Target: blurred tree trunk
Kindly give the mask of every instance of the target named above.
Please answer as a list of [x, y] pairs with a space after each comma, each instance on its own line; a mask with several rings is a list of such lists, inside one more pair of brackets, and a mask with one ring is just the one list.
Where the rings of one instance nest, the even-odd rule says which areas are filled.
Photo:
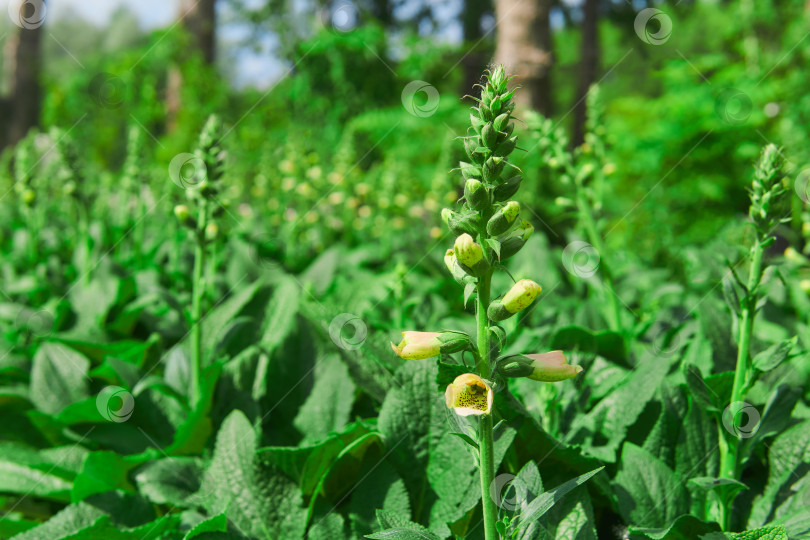
[[194, 48], [200, 52], [206, 63], [211, 64], [215, 61], [216, 38], [215, 40], [216, 16], [215, 8], [216, 0], [181, 0], [180, 5], [179, 17], [184, 27], [192, 38]]
[[[187, 60], [190, 54], [199, 53], [206, 64], [213, 65], [216, 57], [216, 0], [180, 0], [179, 12], [178, 17], [191, 40], [191, 48], [189, 52], [183, 52], [179, 57], [179, 63]], [[169, 69], [166, 98], [167, 126], [168, 131], [172, 131], [176, 128], [177, 117], [181, 104], [182, 84], [182, 73], [176, 65]]]
[[487, 60], [491, 55], [491, 46], [488, 41], [484, 44], [481, 22], [485, 14], [492, 12], [492, 0], [464, 0], [464, 5], [461, 15], [461, 19], [464, 43], [469, 48], [461, 61], [464, 77], [463, 85], [464, 91], [477, 96], [478, 92], [473, 92], [472, 87], [480, 80], [482, 71], [486, 68]]
[[572, 143], [575, 146], [581, 145], [584, 140], [585, 123], [587, 118], [586, 97], [590, 87], [596, 80], [600, 62], [601, 53], [600, 49], [598, 28], [599, 6], [599, 0], [584, 0], [583, 13], [581, 51], [578, 86], [574, 108], [574, 125]]
[[551, 0], [497, 0], [496, 7], [497, 33], [495, 62], [504, 64], [508, 72], [517, 76], [515, 82], [524, 89], [516, 94], [515, 99], [518, 106], [530, 107], [548, 116], [552, 113], [553, 106], [550, 79], [550, 69], [553, 61], [552, 48], [552, 39], [549, 19]]
[[4, 76], [10, 78], [9, 97], [3, 100], [3, 122], [0, 147], [15, 144], [24, 137], [31, 128], [39, 124], [41, 105], [41, 91], [40, 78], [42, 59], [42, 27], [28, 29], [20, 28], [16, 35], [10, 37], [6, 43], [4, 54], [6, 60], [9, 64], [4, 71]]

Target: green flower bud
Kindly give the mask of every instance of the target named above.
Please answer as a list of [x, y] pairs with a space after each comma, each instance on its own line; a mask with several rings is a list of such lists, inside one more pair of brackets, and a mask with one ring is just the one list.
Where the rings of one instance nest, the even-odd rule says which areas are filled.
[[487, 224], [487, 231], [489, 235], [496, 236], [506, 232], [513, 225], [519, 214], [520, 208], [518, 203], [514, 201], [511, 201], [501, 208], [492, 216]]
[[506, 164], [506, 162], [503, 157], [494, 156], [487, 159], [483, 167], [483, 179], [489, 182], [496, 182], [500, 174], [503, 170]]
[[464, 270], [458, 260], [453, 249], [447, 249], [444, 259], [445, 264], [453, 277], [458, 283], [466, 285], [468, 283], [472, 283], [476, 280]]
[[528, 307], [540, 293], [542, 289], [537, 283], [527, 279], [524, 279], [517, 282], [504, 296], [500, 301], [496, 301], [491, 303], [488, 310], [488, 316], [490, 320], [497, 322], [506, 319]]
[[187, 227], [192, 228], [196, 228], [196, 221], [191, 215], [189, 209], [186, 205], [176, 205], [173, 211], [180, 224]]
[[479, 210], [488, 204], [488, 193], [483, 183], [475, 179], [468, 179], [465, 184], [464, 196], [468, 204], [475, 210]]
[[517, 136], [513, 136], [505, 140], [499, 145], [497, 149], [497, 153], [501, 156], [507, 156], [515, 149], [517, 141]]
[[472, 234], [476, 234], [479, 217], [475, 214], [460, 214], [449, 209], [447, 208], [442, 210], [441, 216], [443, 221], [453, 233], [460, 235], [465, 233]]
[[504, 114], [498, 115], [493, 122], [493, 126], [497, 132], [502, 132], [507, 125], [509, 120], [509, 114]]
[[495, 187], [493, 193], [493, 199], [497, 202], [501, 202], [506, 200], [513, 196], [518, 190], [522, 181], [522, 177], [518, 175], [510, 178], [501, 184]]
[[472, 268], [478, 264], [483, 258], [483, 250], [481, 246], [475, 242], [471, 236], [465, 233], [457, 238], [454, 244], [454, 252], [459, 262], [470, 268]]
[[219, 229], [217, 223], [211, 223], [206, 226], [205, 231], [205, 237], [207, 241], [215, 241], [219, 234]]
[[524, 220], [518, 229], [510, 233], [508, 237], [501, 241], [500, 256], [500, 260], [503, 261], [517, 253], [525, 244], [534, 232], [534, 229], [530, 222]]
[[495, 144], [497, 140], [497, 132], [492, 123], [488, 122], [484, 126], [481, 133], [481, 139], [483, 146], [490, 148], [494, 148]]
[[36, 194], [33, 190], [29, 189], [25, 189], [21, 194], [21, 200], [25, 205], [30, 206], [35, 202], [36, 198]]

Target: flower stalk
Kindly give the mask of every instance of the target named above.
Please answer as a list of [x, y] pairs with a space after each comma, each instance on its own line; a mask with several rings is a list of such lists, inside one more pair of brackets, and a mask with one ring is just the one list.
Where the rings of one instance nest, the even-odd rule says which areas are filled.
[[[771, 235], [776, 226], [786, 220], [779, 215], [787, 190], [782, 183], [782, 160], [776, 147], [768, 144], [764, 149], [756, 166], [753, 186], [750, 193], [751, 203], [749, 214], [756, 233], [756, 238], [750, 250], [751, 264], [749, 270], [747, 282], [744, 286], [744, 295], [740, 302], [740, 312], [741, 320], [738, 339], [738, 353], [730, 404], [744, 402], [753, 377], [753, 370], [750, 353], [755, 320], [760, 293], [759, 289], [764, 274], [763, 261], [765, 249], [776, 239]], [[719, 443], [720, 453], [720, 478], [738, 480], [740, 464], [740, 437], [721, 426]], [[721, 496], [716, 507], [719, 520], [725, 531], [731, 527], [731, 510], [734, 497], [733, 493], [727, 496]], [[735, 427], [740, 420], [739, 414], [731, 420]]]
[[189, 314], [191, 355], [189, 401], [192, 407], [196, 405], [202, 397], [201, 376], [204, 355], [202, 322], [204, 317], [204, 309], [205, 298], [213, 277], [212, 273], [208, 270], [209, 246], [217, 237], [211, 231], [218, 231], [215, 219], [224, 207], [217, 197], [224, 166], [225, 154], [219, 145], [221, 125], [217, 117], [211, 115], [201, 133], [198, 147], [195, 154], [202, 166], [195, 170], [193, 177], [187, 178], [186, 196], [194, 207], [194, 212], [185, 205], [179, 205], [174, 208], [174, 213], [181, 225], [190, 230], [194, 243], [194, 258], [192, 274], [191, 309]]
[[469, 162], [461, 162], [459, 169], [464, 179], [464, 203], [458, 212], [445, 207], [441, 214], [445, 224], [457, 237], [452, 248], [445, 251], [444, 262], [453, 278], [464, 287], [465, 302], [475, 294], [476, 335], [473, 339], [460, 332], [404, 332], [400, 345], [391, 344], [395, 353], [408, 361], [469, 352], [476, 358], [475, 373], [461, 373], [445, 391], [446, 405], [459, 416], [477, 417], [477, 433], [467, 434], [478, 439], [474, 444], [478, 458], [485, 540], [498, 540], [498, 528], [507, 522], [498, 522], [498, 507], [491, 494], [495, 473], [493, 421], [497, 412], [493, 405], [494, 393], [507, 390], [506, 379], [510, 377], [527, 377], [547, 382], [573, 378], [582, 368], [567, 365], [561, 352], [517, 358], [508, 355], [507, 366], [518, 365], [519, 369], [499, 369], [498, 355], [505, 342], [505, 332], [496, 324], [528, 308], [538, 297], [542, 287], [528, 279], [519, 280], [501, 296], [493, 298], [492, 283], [493, 274], [507, 258], [517, 253], [531, 236], [534, 227], [520, 219], [520, 204], [509, 199], [519, 190], [522, 179], [517, 168], [508, 162], [508, 156], [516, 147], [517, 138], [512, 133], [511, 114], [515, 107], [511, 100], [514, 90], [508, 90], [509, 79], [499, 65], [486, 78], [477, 107], [472, 108], [470, 132], [462, 139]]

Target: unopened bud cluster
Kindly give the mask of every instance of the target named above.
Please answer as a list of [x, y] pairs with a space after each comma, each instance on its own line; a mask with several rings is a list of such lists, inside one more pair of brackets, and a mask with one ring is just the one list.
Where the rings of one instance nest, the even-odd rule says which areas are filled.
[[776, 226], [787, 219], [783, 217], [785, 212], [784, 204], [788, 190], [784, 185], [782, 171], [783, 161], [779, 154], [779, 150], [773, 145], [769, 143], [763, 150], [755, 169], [754, 179], [750, 193], [751, 204], [749, 214], [756, 229], [759, 240], [764, 242]]
[[221, 181], [224, 171], [226, 153], [219, 142], [222, 137], [222, 125], [217, 116], [211, 115], [202, 129], [195, 155], [203, 165], [197, 173], [203, 177], [194, 180], [194, 187], [186, 190], [187, 197], [194, 210], [190, 209], [188, 205], [182, 204], [175, 206], [174, 213], [181, 225], [195, 232], [199, 241], [206, 243], [216, 240], [219, 235], [219, 227], [213, 220], [223, 215], [227, 209], [228, 202], [221, 199], [222, 186]]

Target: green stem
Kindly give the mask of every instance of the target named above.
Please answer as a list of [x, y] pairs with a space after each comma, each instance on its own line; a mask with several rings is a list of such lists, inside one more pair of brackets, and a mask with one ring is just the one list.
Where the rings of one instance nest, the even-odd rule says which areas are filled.
[[[492, 415], [488, 414], [481, 417], [479, 429], [480, 469], [485, 540], [497, 540], [498, 534], [495, 526], [497, 519], [497, 509], [494, 501], [490, 495], [490, 487], [494, 479], [494, 448]], [[477, 340], [479, 360], [478, 370], [481, 377], [487, 379], [491, 377], [490, 333], [487, 312], [490, 300], [490, 289], [492, 270], [488, 269], [481, 278], [478, 285], [477, 298]]]
[[603, 282], [608, 293], [608, 300], [610, 304], [612, 320], [610, 322], [612, 329], [617, 331], [621, 330], [621, 308], [617, 294], [613, 285], [613, 278], [612, 273], [606, 259], [606, 249], [598, 230], [593, 216], [593, 212], [585, 196], [581, 187], [577, 185], [576, 194], [576, 202], [579, 214], [580, 220], [583, 223], [588, 240], [597, 252], [600, 259], [600, 267], [603, 277]]
[[207, 214], [206, 199], [200, 198], [198, 220], [197, 226], [192, 288], [191, 338], [191, 378], [190, 401], [192, 408], [196, 405], [201, 397], [200, 376], [202, 361], [202, 330], [201, 326], [202, 316], [202, 299], [205, 292], [205, 284], [203, 280], [203, 273], [205, 266], [205, 231]]
[[[763, 247], [759, 238], [752, 248], [752, 262], [750, 267], [747, 287], [748, 291], [743, 303], [738, 346], [738, 355], [731, 397], [731, 403], [744, 401], [746, 392], [746, 383], [749, 379], [751, 367], [750, 362], [750, 345], [753, 332], [754, 320], [756, 314], [757, 290], [762, 274]], [[720, 443], [720, 478], [737, 479], [739, 463], [739, 438], [733, 434], [724, 434], [721, 430]], [[730, 509], [733, 499], [722, 502], [720, 506], [721, 522], [725, 531], [730, 527], [731, 514]]]

